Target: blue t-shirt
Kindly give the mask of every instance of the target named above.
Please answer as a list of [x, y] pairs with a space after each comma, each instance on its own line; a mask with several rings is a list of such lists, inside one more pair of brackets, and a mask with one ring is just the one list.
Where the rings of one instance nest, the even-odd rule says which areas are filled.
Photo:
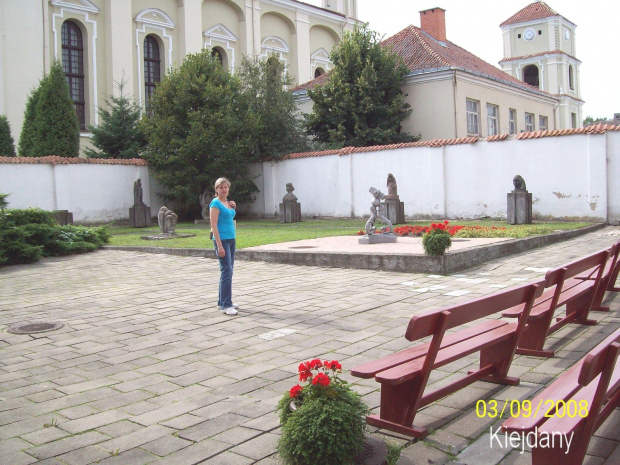
[[219, 212], [217, 227], [219, 233], [220, 239], [236, 239], [236, 234], [233, 221], [236, 214], [235, 210], [224, 205], [218, 198], [214, 198], [210, 204], [210, 208], [217, 208]]

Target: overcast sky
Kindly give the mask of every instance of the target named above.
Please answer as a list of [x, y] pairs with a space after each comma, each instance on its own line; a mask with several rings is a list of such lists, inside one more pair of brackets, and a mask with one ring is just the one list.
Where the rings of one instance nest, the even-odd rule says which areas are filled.
[[[498, 68], [498, 63], [503, 57], [502, 33], [499, 24], [532, 2], [528, 0], [358, 0], [358, 19], [369, 23], [370, 28], [388, 37], [410, 25], [420, 26], [420, 11], [436, 7], [446, 9], [446, 35], [449, 40]], [[582, 0], [548, 0], [547, 4], [561, 15], [576, 25], [576, 58], [583, 62], [579, 67], [582, 98], [585, 102], [583, 109], [584, 116], [612, 118], [614, 113], [620, 113], [620, 53], [617, 48], [620, 16], [620, 0], [599, 0], [593, 4]], [[321, 0], [304, 0], [309, 3], [321, 6]]]

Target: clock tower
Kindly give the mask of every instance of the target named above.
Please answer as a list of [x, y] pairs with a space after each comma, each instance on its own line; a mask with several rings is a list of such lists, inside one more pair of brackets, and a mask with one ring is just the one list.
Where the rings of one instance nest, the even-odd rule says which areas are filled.
[[504, 57], [500, 62], [501, 70], [526, 83], [551, 94], [560, 99], [555, 112], [555, 128], [560, 129], [581, 127], [583, 118], [582, 107], [584, 102], [581, 98], [580, 88], [579, 67], [581, 63], [576, 57], [576, 42], [575, 33], [576, 25], [556, 12], [544, 2], [540, 1], [528, 5], [501, 24], [504, 47]]

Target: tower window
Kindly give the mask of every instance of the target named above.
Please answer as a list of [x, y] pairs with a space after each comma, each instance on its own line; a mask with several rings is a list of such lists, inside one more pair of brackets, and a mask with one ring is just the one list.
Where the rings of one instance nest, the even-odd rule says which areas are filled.
[[569, 65], [568, 75], [569, 81], [569, 86], [570, 90], [574, 90], [574, 70], [572, 65]]
[[539, 87], [539, 68], [535, 65], [527, 65], [523, 70], [523, 82], [537, 88]]
[[144, 70], [146, 106], [148, 112], [149, 101], [155, 90], [157, 83], [159, 83], [161, 78], [160, 71], [160, 49], [156, 39], [153, 36], [149, 35], [145, 38], [144, 45]]
[[62, 64], [66, 79], [70, 89], [70, 94], [73, 101], [78, 120], [79, 126], [81, 130], [86, 130], [85, 103], [85, 84], [83, 60], [83, 56], [84, 50], [81, 31], [77, 24], [71, 21], [66, 21], [62, 24], [61, 33], [62, 55]]

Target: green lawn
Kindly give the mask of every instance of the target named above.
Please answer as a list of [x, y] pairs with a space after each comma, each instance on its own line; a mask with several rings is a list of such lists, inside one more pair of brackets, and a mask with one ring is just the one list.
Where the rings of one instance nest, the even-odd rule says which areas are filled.
[[[267, 244], [332, 236], [353, 235], [364, 228], [366, 219], [307, 219], [300, 223], [284, 224], [275, 219], [239, 219], [237, 223], [237, 249]], [[151, 246], [182, 248], [213, 248], [212, 242], [209, 238], [209, 225], [197, 225], [186, 222], [177, 224], [176, 233], [196, 234], [196, 237], [155, 241], [142, 240], [140, 236], [159, 234], [159, 229], [156, 225], [149, 228], [134, 228], [109, 225], [108, 230], [112, 236], [109, 246]], [[579, 228], [590, 224], [582, 222], [537, 222], [532, 225], [511, 226], [499, 220], [461, 221], [453, 220], [450, 225], [476, 226], [487, 229], [461, 230], [456, 237], [524, 237], [547, 234], [560, 230], [567, 230]], [[407, 222], [408, 225], [421, 226], [429, 225], [431, 221]], [[494, 227], [507, 229], [490, 229]]]

